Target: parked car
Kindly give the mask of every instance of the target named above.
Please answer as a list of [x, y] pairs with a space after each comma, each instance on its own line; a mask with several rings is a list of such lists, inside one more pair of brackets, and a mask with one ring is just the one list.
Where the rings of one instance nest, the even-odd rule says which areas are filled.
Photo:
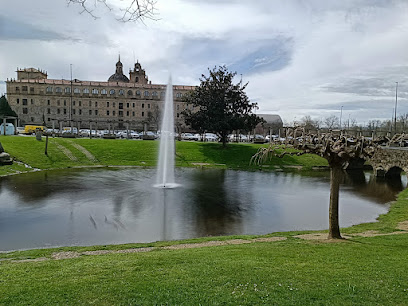
[[181, 134], [181, 138], [182, 140], [193, 141], [198, 141], [199, 139], [199, 138], [198, 134], [187, 133], [183, 133]]
[[155, 133], [151, 131], [146, 131], [148, 132], [144, 132], [142, 138], [144, 140], [154, 140], [158, 138], [157, 134], [155, 134]]
[[266, 141], [264, 136], [259, 134], [255, 134], [257, 135], [254, 135], [253, 140], [254, 143], [265, 143]]
[[206, 133], [202, 136], [204, 137], [204, 141], [210, 141], [208, 142], [218, 141], [218, 136], [212, 133]]

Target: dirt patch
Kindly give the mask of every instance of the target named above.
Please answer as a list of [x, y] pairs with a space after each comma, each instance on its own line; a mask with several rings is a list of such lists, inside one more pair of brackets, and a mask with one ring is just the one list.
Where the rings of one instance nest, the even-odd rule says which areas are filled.
[[399, 229], [403, 231], [408, 231], [408, 221], [403, 221], [399, 223], [397, 227]]
[[310, 234], [306, 234], [293, 236], [296, 238], [300, 238], [299, 239], [315, 241], [330, 243], [331, 242], [338, 242], [347, 241], [345, 240], [352, 237], [348, 236], [341, 236], [346, 239], [328, 239], [328, 234], [326, 233], [314, 233]]
[[73, 142], [70, 142], [73, 146], [85, 155], [88, 159], [89, 160], [93, 162], [96, 162], [97, 160], [93, 154], [92, 154], [86, 149], [82, 146]]
[[51, 257], [51, 258], [56, 260], [67, 259], [76, 258], [80, 256], [82, 254], [77, 252], [71, 251], [67, 251], [69, 252], [57, 252], [52, 254]]
[[258, 242], [270, 242], [283, 241], [288, 239], [285, 237], [268, 237], [264, 238], [256, 238], [251, 241]]

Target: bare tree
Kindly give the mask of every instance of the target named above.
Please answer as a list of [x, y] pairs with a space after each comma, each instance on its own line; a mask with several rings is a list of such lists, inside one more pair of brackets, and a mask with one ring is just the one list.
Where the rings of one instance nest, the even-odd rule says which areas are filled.
[[[288, 133], [292, 138], [284, 143], [286, 147], [298, 149], [298, 152], [289, 152], [286, 150], [282, 153], [276, 151], [277, 146], [271, 145], [266, 148], [260, 148], [250, 161], [261, 164], [273, 156], [283, 157], [285, 155], [300, 155], [309, 153], [319, 155], [327, 160], [330, 168], [330, 192], [329, 215], [329, 232], [328, 239], [341, 239], [339, 223], [339, 191], [341, 172], [351, 163], [363, 162], [374, 155], [377, 145], [377, 141], [370, 140], [363, 137], [353, 138], [347, 135], [335, 135], [331, 133], [323, 135], [318, 135], [304, 134], [304, 129], [297, 129]], [[298, 130], [301, 133], [302, 137], [297, 137]]]
[[324, 119], [324, 122], [326, 126], [328, 129], [332, 129], [338, 126], [339, 126], [339, 118], [337, 116], [333, 115], [330, 116]]
[[99, 18], [96, 12], [96, 9], [101, 6], [102, 6], [112, 12], [117, 16], [117, 20], [123, 22], [140, 21], [142, 22], [146, 19], [157, 20], [156, 5], [156, 0], [123, 0], [115, 3], [120, 3], [119, 7], [112, 4], [113, 0], [66, 0], [68, 5], [76, 5], [81, 7], [81, 13], [87, 13], [95, 19]]
[[307, 115], [302, 118], [299, 124], [299, 126], [305, 128], [305, 129], [308, 133], [310, 130], [317, 130], [320, 126], [320, 121], [318, 120], [314, 120], [310, 117], [312, 116]]

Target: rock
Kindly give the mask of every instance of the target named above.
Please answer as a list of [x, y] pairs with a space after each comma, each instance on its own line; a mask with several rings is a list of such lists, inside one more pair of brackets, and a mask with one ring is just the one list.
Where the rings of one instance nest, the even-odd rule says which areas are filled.
[[0, 152], [0, 165], [9, 165], [13, 163], [13, 161], [9, 154], [4, 152], [4, 150], [1, 154]]

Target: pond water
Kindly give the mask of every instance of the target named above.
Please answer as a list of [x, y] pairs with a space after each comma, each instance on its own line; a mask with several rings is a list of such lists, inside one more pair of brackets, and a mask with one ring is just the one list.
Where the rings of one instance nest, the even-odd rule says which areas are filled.
[[[0, 178], [0, 251], [32, 248], [79, 245], [115, 244], [137, 242], [146, 242], [218, 235], [247, 234], [264, 234], [279, 231], [328, 229], [329, 172], [294, 173], [280, 172], [252, 172], [212, 169], [176, 169], [176, 181], [183, 185], [174, 189], [154, 189], [156, 171], [152, 169], [88, 169], [83, 170], [45, 171]], [[389, 202], [395, 199], [397, 193], [406, 187], [406, 179], [378, 180], [370, 173], [358, 171], [343, 175], [340, 197], [340, 222], [342, 227], [364, 222], [374, 221], [378, 215], [387, 212]]]

